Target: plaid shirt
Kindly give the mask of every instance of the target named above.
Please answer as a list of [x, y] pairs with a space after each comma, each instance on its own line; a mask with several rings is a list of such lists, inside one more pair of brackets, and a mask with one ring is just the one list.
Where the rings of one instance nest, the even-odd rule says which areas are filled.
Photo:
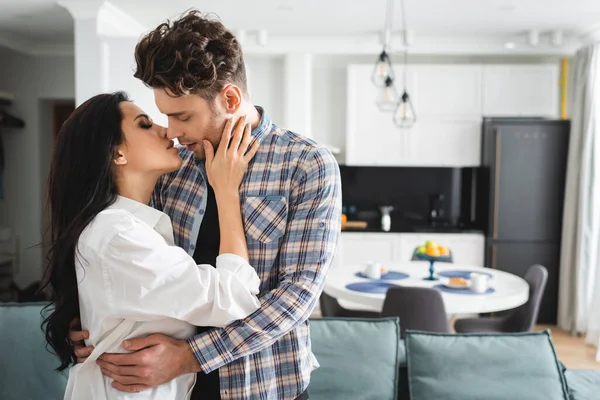
[[[219, 369], [221, 399], [294, 399], [307, 389], [312, 371], [319, 365], [311, 351], [308, 319], [324, 286], [325, 276], [334, 256], [341, 225], [341, 185], [338, 164], [329, 151], [312, 141], [277, 126], [258, 108], [262, 115], [260, 125], [251, 132], [261, 143], [240, 188], [243, 217], [251, 265], [256, 269], [261, 281], [260, 294], [261, 308], [247, 318], [233, 323], [223, 328], [214, 328], [188, 340], [204, 373]], [[180, 149], [183, 165], [181, 169], [161, 179], [153, 196], [153, 205], [168, 214], [173, 221], [175, 243], [192, 255], [206, 205], [206, 183], [204, 162], [196, 160], [193, 154], [185, 149]]]

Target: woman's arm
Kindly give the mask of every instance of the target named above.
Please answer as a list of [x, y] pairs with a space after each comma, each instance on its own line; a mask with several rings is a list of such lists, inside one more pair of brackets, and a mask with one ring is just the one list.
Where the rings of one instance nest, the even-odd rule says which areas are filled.
[[208, 141], [204, 141], [206, 157], [206, 169], [209, 181], [214, 190], [218, 209], [221, 239], [220, 244], [220, 254], [231, 253], [248, 260], [248, 255], [241, 213], [239, 188], [249, 162], [253, 157], [258, 149], [258, 140], [249, 151], [248, 149], [252, 139], [250, 124], [246, 123], [246, 117], [241, 117], [234, 130], [232, 118], [227, 122], [218, 148], [215, 155], [212, 145]]
[[116, 216], [120, 219], [113, 224], [121, 227], [119, 231], [108, 243], [100, 255], [103, 271], [105, 291], [113, 314], [117, 317], [139, 321], [157, 320], [167, 317], [186, 321], [198, 326], [221, 326], [251, 314], [259, 307], [260, 303], [257, 298], [260, 281], [254, 269], [242, 258], [233, 254], [223, 254], [218, 257], [215, 268], [209, 265], [196, 265], [195, 261], [181, 248], [169, 245], [155, 230], [131, 217]]

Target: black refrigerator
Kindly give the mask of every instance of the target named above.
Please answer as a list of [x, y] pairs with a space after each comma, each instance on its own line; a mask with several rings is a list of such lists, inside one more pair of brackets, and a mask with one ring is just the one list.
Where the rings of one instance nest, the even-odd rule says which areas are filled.
[[538, 318], [539, 324], [555, 324], [557, 319], [558, 287], [564, 195], [569, 138], [570, 122], [563, 120], [504, 118], [484, 118], [482, 126], [482, 167], [479, 171], [477, 194], [477, 220], [481, 222], [486, 235], [485, 266], [509, 272], [522, 277], [532, 264], [541, 264], [548, 269], [548, 280]]

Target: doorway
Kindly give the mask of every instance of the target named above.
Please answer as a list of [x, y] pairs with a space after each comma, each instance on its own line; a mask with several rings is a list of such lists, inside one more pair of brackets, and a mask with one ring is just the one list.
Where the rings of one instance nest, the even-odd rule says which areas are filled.
[[75, 109], [75, 101], [71, 99], [66, 100], [42, 100], [40, 117], [40, 145], [40, 167], [42, 190], [42, 240], [42, 244], [43, 260], [47, 260], [47, 256], [49, 249], [48, 243], [50, 238], [49, 234], [50, 220], [49, 210], [47, 200], [47, 182], [50, 171], [51, 161], [55, 143], [57, 137], [63, 124]]

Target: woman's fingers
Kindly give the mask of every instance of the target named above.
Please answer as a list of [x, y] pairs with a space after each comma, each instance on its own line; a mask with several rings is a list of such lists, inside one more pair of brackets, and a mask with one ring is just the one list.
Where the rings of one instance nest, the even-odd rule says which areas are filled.
[[236, 154], [242, 140], [247, 123], [246, 124], [247, 118], [244, 114], [238, 121], [232, 136], [229, 146], [229, 150], [232, 154]]
[[203, 143], [205, 151], [206, 166], [209, 168], [213, 161], [215, 155], [214, 153], [214, 149], [212, 145], [208, 140], [204, 140]]
[[224, 127], [222, 135], [221, 140], [217, 149], [217, 156], [223, 156], [227, 150], [230, 144], [234, 121], [232, 116], [226, 123]]
[[259, 147], [259, 142], [260, 141], [256, 140], [248, 152], [243, 156], [246, 163], [249, 163], [253, 158], [257, 152], [260, 146]]
[[244, 130], [242, 142], [240, 144], [238, 151], [238, 155], [242, 157], [245, 155], [252, 141], [252, 133], [251, 124], [247, 123]]

